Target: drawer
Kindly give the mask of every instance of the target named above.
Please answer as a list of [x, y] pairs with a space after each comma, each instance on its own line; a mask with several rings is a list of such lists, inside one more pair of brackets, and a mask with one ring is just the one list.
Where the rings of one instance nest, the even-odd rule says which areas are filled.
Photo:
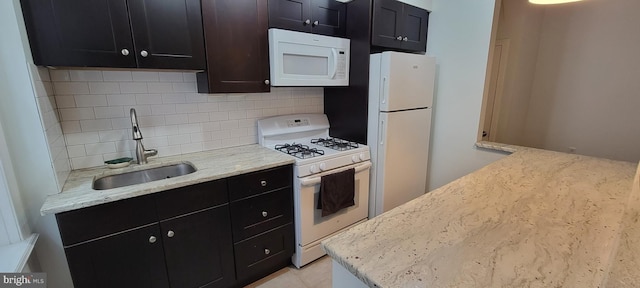
[[152, 223], [157, 222], [157, 217], [153, 195], [146, 195], [80, 209], [56, 214], [56, 218], [64, 247], [81, 242]]
[[268, 193], [234, 202], [230, 203], [231, 212], [232, 226], [234, 241], [236, 242], [292, 222], [293, 215], [292, 188], [288, 187]]
[[234, 247], [236, 263], [236, 273], [239, 282], [244, 282], [263, 277], [284, 267], [289, 266], [291, 261], [290, 257], [294, 254], [294, 232], [292, 224], [288, 224], [246, 240], [235, 244]]
[[157, 193], [156, 200], [159, 220], [162, 220], [220, 205], [228, 203], [227, 184], [225, 179], [213, 181], [188, 186]]
[[237, 176], [229, 179], [230, 200], [234, 201], [251, 196], [286, 187], [291, 187], [292, 185], [293, 178], [291, 165], [285, 166]]

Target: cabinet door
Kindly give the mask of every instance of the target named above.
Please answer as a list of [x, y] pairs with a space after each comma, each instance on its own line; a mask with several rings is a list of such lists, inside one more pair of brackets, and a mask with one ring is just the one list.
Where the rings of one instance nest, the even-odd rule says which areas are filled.
[[128, 1], [134, 40], [136, 49], [135, 54], [140, 68], [163, 68], [205, 70], [205, 58], [200, 0], [130, 0]]
[[200, 287], [227, 287], [235, 281], [231, 231], [228, 204], [214, 208], [210, 208], [202, 211], [161, 222], [166, 261], [171, 287], [191, 288]]
[[236, 92], [270, 92], [269, 82], [268, 27], [267, 2], [263, 0], [202, 0], [207, 55], [208, 59], [206, 73], [198, 74], [199, 92], [221, 93]]
[[268, 0], [269, 14], [269, 27], [279, 28], [304, 32], [311, 32], [312, 26], [311, 4], [311, 0]]
[[371, 45], [378, 46], [396, 48], [400, 48], [403, 41], [400, 40], [403, 38], [397, 39], [401, 37], [402, 27], [402, 11], [404, 4], [394, 0], [375, 0], [373, 10]]
[[81, 1], [73, 0], [38, 1], [22, 0], [21, 3], [30, 44], [34, 59], [35, 65], [66, 66], [115, 67], [136, 67], [136, 63], [127, 10], [126, 0], [85, 0]]
[[418, 51], [426, 51], [427, 34], [429, 14], [427, 10], [422, 9], [409, 5], [405, 5], [403, 12], [402, 22], [402, 33], [403, 39], [402, 48], [407, 50]]
[[333, 0], [313, 0], [311, 3], [311, 13], [312, 17], [311, 22], [313, 33], [339, 37], [346, 37], [346, 6], [344, 3]]
[[148, 226], [77, 245], [65, 249], [67, 259], [75, 288], [109, 288], [116, 287], [147, 288], [169, 287], [163, 253], [162, 240], [158, 223]]

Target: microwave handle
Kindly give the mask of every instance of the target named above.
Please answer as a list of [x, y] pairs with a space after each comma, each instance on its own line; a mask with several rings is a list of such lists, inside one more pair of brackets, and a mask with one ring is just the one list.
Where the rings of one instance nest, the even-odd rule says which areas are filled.
[[335, 75], [336, 75], [337, 69], [338, 60], [336, 48], [332, 48], [331, 51], [332, 56], [333, 60], [333, 71], [331, 72], [330, 79], [334, 79]]

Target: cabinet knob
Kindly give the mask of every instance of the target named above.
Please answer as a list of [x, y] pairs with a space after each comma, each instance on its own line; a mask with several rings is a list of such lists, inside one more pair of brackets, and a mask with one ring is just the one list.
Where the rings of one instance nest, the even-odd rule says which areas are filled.
[[154, 236], [150, 236], [149, 239], [149, 243], [155, 243], [157, 240], [158, 239]]
[[399, 41], [401, 41], [402, 40], [402, 36], [398, 36], [395, 38]]
[[304, 21], [303, 24], [305, 25], [309, 25], [311, 23], [310, 19], [308, 19]]
[[170, 230], [169, 230], [167, 234], [168, 237], [171, 238], [175, 235], [174, 231]]
[[264, 83], [267, 85], [271, 84], [269, 83], [271, 82], [267, 79], [268, 80], [264, 80]]
[[140, 53], [140, 54], [142, 57], [146, 57], [148, 56], [148, 52], [146, 50], [142, 50]]
[[263, 217], [267, 217], [268, 216], [268, 212], [264, 211], [263, 210], [262, 215]]
[[318, 22], [317, 20], [313, 22], [312, 26], [314, 26], [314, 27], [318, 25], [319, 25], [319, 20]]
[[405, 36], [405, 38], [404, 36], [402, 40], [406, 42], [407, 40], [408, 42], [408, 37]]
[[267, 181], [263, 180], [260, 182], [260, 183], [262, 187], [268, 186], [267, 185]]
[[129, 55], [129, 50], [127, 49], [122, 49], [121, 52], [122, 55], [127, 56]]
[[264, 251], [265, 255], [269, 255], [270, 254], [270, 250], [268, 249], [264, 249]]

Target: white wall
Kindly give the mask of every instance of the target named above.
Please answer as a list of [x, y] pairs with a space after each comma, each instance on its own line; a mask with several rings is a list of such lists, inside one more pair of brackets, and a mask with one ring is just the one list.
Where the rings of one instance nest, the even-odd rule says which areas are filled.
[[506, 143], [519, 145], [523, 144], [523, 134], [527, 119], [527, 114], [537, 59], [540, 33], [544, 8], [540, 5], [531, 4], [526, 0], [503, 0], [498, 30], [497, 39], [509, 39], [508, 64], [505, 72], [504, 87], [500, 109], [497, 131], [493, 131], [497, 137], [496, 142]]
[[36, 246], [36, 253], [43, 270], [48, 273], [48, 287], [72, 287], [56, 223], [53, 216], [44, 217], [40, 216], [39, 210], [47, 195], [57, 193], [56, 175], [51, 163], [51, 157], [47, 147], [47, 142], [40, 119], [34, 90], [28, 66], [31, 59], [26, 39], [23, 21], [18, 0], [0, 1], [0, 61], [0, 117], [12, 165], [11, 169], [15, 175], [15, 179], [7, 179], [11, 182], [15, 180], [24, 206], [15, 203], [17, 210], [25, 209], [25, 218], [19, 221], [27, 220], [32, 230], [41, 235]]
[[587, 1], [547, 8], [544, 15], [539, 54], [526, 130], [528, 145], [558, 151], [568, 152], [570, 147], [576, 147], [575, 153], [636, 162], [640, 160], [640, 76], [640, 32], [640, 19], [637, 14], [640, 9], [640, 0], [610, 0], [606, 1]]
[[430, 22], [427, 53], [437, 58], [437, 73], [431, 151], [429, 190], [432, 190], [503, 157], [503, 154], [478, 149], [473, 145], [477, 140], [481, 107], [483, 96], [495, 0], [434, 0]]

